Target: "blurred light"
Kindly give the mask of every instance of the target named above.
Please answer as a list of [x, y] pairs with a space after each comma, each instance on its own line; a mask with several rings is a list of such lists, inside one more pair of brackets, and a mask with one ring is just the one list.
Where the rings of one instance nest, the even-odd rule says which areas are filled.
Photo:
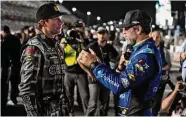
[[170, 37], [171, 36], [167, 35], [166, 34], [165, 39], [170, 39]]
[[59, 0], [59, 3], [62, 4], [63, 0]]
[[163, 26], [161, 25], [158, 27], [163, 28]]
[[114, 26], [112, 24], [110, 27], [111, 32], [112, 31], [114, 31]]
[[95, 30], [98, 26], [97, 25], [93, 25], [93, 27]]
[[109, 26], [106, 26], [106, 29], [109, 30]]
[[156, 2], [155, 8], [158, 9], [159, 8], [159, 4], [157, 3]]
[[119, 24], [120, 25], [123, 23], [120, 21]]
[[11, 20], [14, 20], [14, 16], [12, 14], [10, 17]]
[[91, 29], [90, 31], [92, 34], [96, 32], [94, 29]]
[[88, 10], [87, 15], [91, 15], [91, 12], [89, 11]]
[[155, 28], [155, 25], [153, 23], [152, 28]]
[[104, 23], [103, 22], [103, 26], [106, 26], [108, 24]]
[[59, 0], [54, 0], [54, 2], [57, 2]]
[[120, 29], [118, 28], [115, 29], [117, 30], [115, 31], [120, 32]]
[[101, 18], [100, 16], [97, 16], [97, 17], [98, 22]]
[[113, 23], [113, 21], [110, 21], [110, 25], [114, 24]]
[[74, 7], [72, 9], [73, 12], [76, 12], [77, 9]]

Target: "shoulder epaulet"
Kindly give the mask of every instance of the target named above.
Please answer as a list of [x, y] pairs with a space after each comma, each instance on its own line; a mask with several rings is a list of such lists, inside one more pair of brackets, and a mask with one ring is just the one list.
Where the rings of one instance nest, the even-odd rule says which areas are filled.
[[28, 46], [34, 46], [38, 48], [44, 56], [45, 50], [43, 44], [38, 40], [40, 40], [37, 36], [35, 37], [31, 38], [33, 39], [28, 40], [28, 42], [20, 49], [23, 50]]

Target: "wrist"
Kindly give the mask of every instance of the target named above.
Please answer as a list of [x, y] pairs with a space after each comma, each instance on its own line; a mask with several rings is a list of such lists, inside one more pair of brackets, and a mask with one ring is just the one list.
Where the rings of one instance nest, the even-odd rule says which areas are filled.
[[96, 61], [94, 63], [93, 61], [90, 65], [90, 69], [92, 70], [100, 63]]

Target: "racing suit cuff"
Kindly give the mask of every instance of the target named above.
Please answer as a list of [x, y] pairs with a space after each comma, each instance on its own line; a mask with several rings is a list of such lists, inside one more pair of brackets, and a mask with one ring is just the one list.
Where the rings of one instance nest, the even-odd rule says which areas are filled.
[[34, 96], [24, 95], [25, 96], [21, 96], [23, 101], [24, 107], [25, 105], [25, 109], [26, 111], [28, 116], [40, 116], [41, 115], [38, 111], [38, 109], [35, 102], [35, 97]]
[[90, 65], [90, 70], [92, 70], [93, 72], [93, 70], [96, 66], [100, 64], [97, 60], [96, 62], [92, 62]]

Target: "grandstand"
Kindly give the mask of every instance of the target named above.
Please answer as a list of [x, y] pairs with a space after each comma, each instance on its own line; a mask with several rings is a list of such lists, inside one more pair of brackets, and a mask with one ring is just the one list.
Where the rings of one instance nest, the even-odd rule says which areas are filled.
[[[43, 4], [47, 2], [43, 1], [1, 1], [1, 25], [8, 25], [12, 31], [17, 31], [21, 29], [22, 28], [27, 25], [28, 26], [33, 26], [35, 22], [35, 15], [38, 8]], [[64, 21], [68, 23], [74, 22], [77, 18], [73, 15], [68, 15], [70, 16], [64, 16]], [[66, 12], [69, 14], [71, 14], [71, 12], [63, 6], [59, 4], [57, 5], [59, 6], [61, 11]]]

